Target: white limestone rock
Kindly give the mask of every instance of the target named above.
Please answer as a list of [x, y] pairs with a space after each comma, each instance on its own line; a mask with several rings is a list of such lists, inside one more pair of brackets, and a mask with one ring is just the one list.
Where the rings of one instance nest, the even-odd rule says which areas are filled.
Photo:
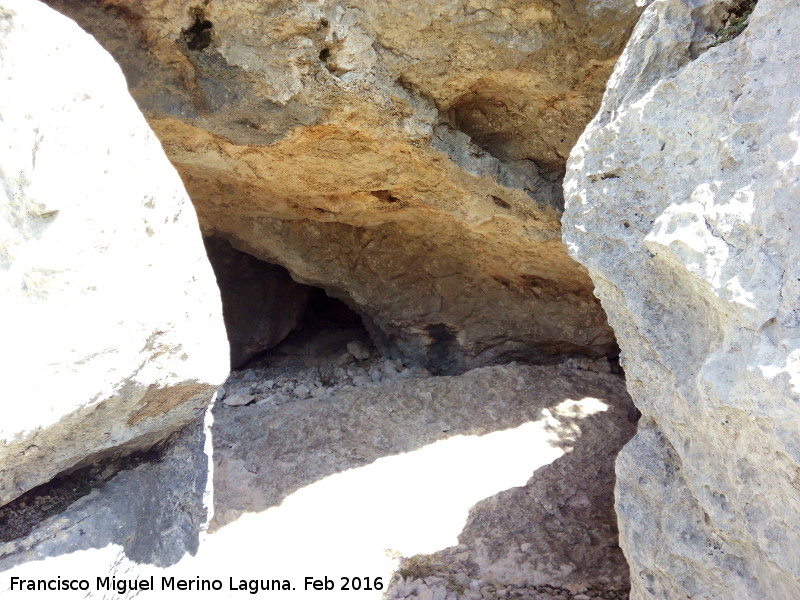
[[0, 361], [4, 391], [0, 429], [0, 505], [64, 470], [105, 453], [147, 447], [200, 415], [227, 373], [227, 346], [218, 291], [205, 256], [194, 211], [179, 178], [129, 94], [122, 73], [111, 57], [72, 21], [36, 2], [1, 0], [0, 5], [0, 271]]
[[619, 341], [629, 389], [643, 415], [637, 436], [624, 448], [617, 462], [617, 502], [622, 546], [631, 566], [632, 598], [800, 598], [800, 256], [800, 78], [800, 43], [791, 24], [800, 23], [800, 6], [792, 0], [760, 0], [743, 34], [728, 42], [709, 48], [722, 21], [724, 2], [657, 0], [645, 11], [611, 79], [601, 109], [572, 152], [565, 181], [564, 239], [573, 255], [588, 268]]

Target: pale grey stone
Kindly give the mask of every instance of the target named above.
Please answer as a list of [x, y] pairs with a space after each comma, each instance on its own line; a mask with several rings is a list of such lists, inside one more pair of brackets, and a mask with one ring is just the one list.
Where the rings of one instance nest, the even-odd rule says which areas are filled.
[[369, 358], [370, 354], [370, 349], [362, 342], [357, 340], [347, 344], [347, 350], [355, 359], [360, 360], [365, 360]]
[[224, 398], [223, 403], [228, 406], [233, 406], [233, 407], [246, 405], [254, 401], [254, 395], [242, 390], [237, 391], [229, 394]]
[[711, 48], [729, 2], [657, 0], [644, 13], [614, 73], [599, 111], [572, 152], [565, 181], [564, 239], [573, 255], [586, 265], [621, 346], [628, 387], [642, 415], [638, 434], [619, 455], [617, 491], [621, 544], [631, 565], [632, 599], [677, 598], [751, 599], [800, 597], [800, 360], [800, 337], [795, 316], [800, 299], [800, 168], [798, 115], [800, 42], [791, 24], [800, 22], [800, 5], [792, 0], [760, 0], [741, 36]]
[[[208, 457], [205, 453], [206, 431], [202, 422], [192, 424], [171, 437], [165, 449], [156, 457], [129, 470], [121, 471], [103, 486], [86, 495], [58, 514], [44, 520], [24, 537], [0, 544], [0, 570], [16, 574], [14, 567], [48, 558], [90, 549], [100, 551], [93, 557], [96, 575], [114, 575], [124, 562], [135, 573], [137, 563], [165, 567], [175, 564], [185, 555], [197, 553], [200, 533], [205, 530], [210, 513], [208, 490]], [[46, 575], [52, 571], [43, 565], [37, 574]]]

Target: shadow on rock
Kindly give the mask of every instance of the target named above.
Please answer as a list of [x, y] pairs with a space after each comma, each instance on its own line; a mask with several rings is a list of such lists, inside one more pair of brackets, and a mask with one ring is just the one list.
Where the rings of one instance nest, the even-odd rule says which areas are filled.
[[200, 532], [207, 520], [207, 509], [203, 503], [208, 473], [208, 458], [204, 451], [205, 435], [201, 421], [187, 427], [153, 449], [124, 458], [103, 462], [59, 478], [35, 489], [0, 510], [0, 572], [30, 561], [86, 550], [116, 546], [130, 561], [164, 567], [177, 563], [186, 553], [195, 554], [198, 548]]
[[[314, 533], [308, 542], [320, 546], [335, 538], [332, 546], [345, 553], [348, 543], [363, 552], [370, 544], [397, 557], [437, 553], [437, 565], [467, 579], [488, 580], [500, 585], [532, 586], [550, 584], [588, 589], [593, 585], [623, 593], [628, 581], [627, 564], [618, 546], [613, 492], [615, 456], [637, 427], [627, 418], [631, 404], [621, 377], [564, 366], [529, 366], [509, 365], [474, 370], [459, 376], [426, 378], [339, 390], [334, 396], [273, 405], [223, 406], [215, 407], [215, 519], [211, 527], [220, 531], [245, 513], [264, 513], [263, 523], [283, 523], [288, 536], [293, 527]], [[250, 514], [247, 527], [258, 527], [259, 519]], [[386, 597], [402, 597], [395, 584]], [[453, 579], [442, 578], [442, 585], [453, 589]]]

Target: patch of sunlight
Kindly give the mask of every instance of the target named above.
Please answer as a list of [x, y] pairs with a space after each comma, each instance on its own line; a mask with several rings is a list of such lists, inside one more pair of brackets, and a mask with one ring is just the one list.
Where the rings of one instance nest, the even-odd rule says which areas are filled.
[[800, 112], [796, 112], [789, 120], [789, 130], [784, 139], [781, 135], [777, 141], [780, 145], [781, 141], [785, 147], [780, 154], [787, 157], [785, 161], [778, 160], [777, 165], [779, 169], [783, 170], [787, 169], [790, 164], [794, 166], [800, 166], [800, 134], [796, 132], [797, 127], [800, 122]]
[[800, 348], [791, 352], [786, 358], [782, 365], [759, 365], [759, 369], [764, 377], [769, 380], [773, 380], [783, 374], [787, 375], [793, 392], [800, 395]]
[[701, 279], [708, 282], [715, 289], [719, 289], [722, 270], [729, 256], [728, 245], [710, 230], [705, 215], [703, 202], [696, 200], [682, 204], [671, 204], [656, 219], [651, 230], [645, 238], [644, 242], [654, 253], [658, 252], [659, 247], [667, 250], [691, 272]]
[[[31, 562], [14, 569], [14, 575], [24, 577], [67, 575], [71, 578], [88, 578], [94, 590], [96, 577], [113, 575], [119, 578], [154, 578], [155, 590], [141, 593], [148, 598], [174, 598], [176, 591], [160, 589], [163, 576], [194, 582], [220, 582], [218, 591], [190, 591], [190, 597], [229, 598], [251, 597], [245, 586], [285, 579], [294, 590], [282, 592], [288, 599], [320, 598], [320, 590], [305, 586], [307, 576], [332, 587], [321, 594], [326, 598], [381, 599], [401, 556], [435, 552], [458, 543], [457, 537], [464, 527], [470, 508], [481, 500], [513, 487], [525, 485], [535, 470], [563, 456], [580, 433], [579, 420], [608, 409], [606, 403], [593, 398], [565, 401], [541, 412], [542, 418], [515, 428], [477, 436], [457, 435], [407, 453], [381, 458], [369, 465], [328, 476], [293, 493], [280, 505], [259, 513], [248, 513], [214, 534], [204, 535], [197, 555], [185, 555], [179, 563], [166, 569], [132, 563], [118, 545], [46, 559], [46, 563]], [[342, 590], [343, 578], [359, 578], [362, 589], [358, 592]], [[379, 577], [382, 589], [364, 590], [367, 577], [372, 588]], [[64, 598], [83, 597], [83, 593], [59, 592]]]
[[[196, 558], [183, 560], [179, 567], [223, 574], [233, 572], [285, 577], [298, 582], [298, 592], [303, 591], [304, 576], [382, 576], [386, 582], [397, 565], [397, 557], [432, 552], [458, 544], [457, 536], [463, 530], [471, 507], [480, 501], [510, 488], [525, 485], [535, 470], [563, 456], [563, 447], [580, 435], [577, 421], [609, 408], [603, 401], [588, 397], [579, 401], [567, 400], [542, 412], [542, 418], [515, 428], [479, 436], [458, 435], [403, 454], [384, 457], [368, 465], [332, 475], [311, 484], [288, 496], [281, 505], [259, 513], [248, 513], [207, 538]], [[358, 597], [379, 598], [382, 592], [361, 592]]]
[[740, 222], [751, 222], [752, 218], [755, 213], [755, 193], [752, 189], [752, 183], [737, 190], [736, 190], [731, 198], [725, 203], [718, 202], [713, 205], [707, 206], [710, 218], [712, 218], [721, 233], [726, 234], [732, 232], [736, 224]]
[[726, 282], [724, 287], [728, 294], [729, 299], [742, 305], [751, 308], [757, 308], [754, 301], [754, 294], [745, 290], [740, 281], [738, 274]]

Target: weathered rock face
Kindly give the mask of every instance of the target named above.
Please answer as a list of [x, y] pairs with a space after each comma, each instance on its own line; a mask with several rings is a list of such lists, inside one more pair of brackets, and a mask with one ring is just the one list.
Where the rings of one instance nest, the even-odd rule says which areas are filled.
[[724, 3], [658, 0], [646, 10], [611, 80], [602, 107], [573, 152], [565, 182], [564, 236], [574, 256], [588, 267], [620, 343], [630, 391], [643, 414], [638, 433], [618, 459], [617, 509], [620, 519], [621, 543], [631, 566], [633, 598], [800, 598], [800, 341], [800, 212], [800, 80], [800, 43], [788, 23], [800, 23], [800, 4], [785, 0], [760, 0], [745, 31], [733, 40], [709, 49]]
[[287, 271], [280, 266], [268, 264], [232, 247], [224, 240], [207, 237], [204, 243], [221, 291], [224, 319], [230, 346], [231, 368], [238, 368], [257, 354], [278, 344], [296, 327], [302, 318], [312, 296], [313, 288], [294, 282]]
[[[397, 361], [375, 358], [342, 368], [330, 364], [318, 388], [319, 368], [243, 370], [232, 375], [222, 390], [228, 395], [253, 394], [251, 406], [215, 405], [213, 422], [214, 494], [217, 532], [196, 538], [204, 516], [202, 428], [198, 423], [179, 434], [160, 456], [120, 472], [62, 512], [38, 522], [28, 534], [3, 543], [7, 516], [0, 508], [0, 572], [0, 594], [9, 593], [11, 577], [87, 577], [92, 589], [82, 597], [114, 599], [123, 595], [93, 586], [100, 574], [129, 579], [152, 577], [218, 578], [226, 585], [242, 577], [289, 578], [298, 590], [288, 595], [308, 599], [317, 593], [302, 587], [308, 573], [329, 571], [331, 578], [355, 568], [382, 579], [383, 589], [359, 590], [358, 598], [453, 598], [459, 586], [463, 598], [511, 597], [562, 600], [592, 597], [620, 600], [626, 596], [627, 566], [616, 541], [613, 489], [613, 456], [636, 429], [626, 416], [630, 401], [621, 378], [609, 374], [607, 361], [580, 360], [598, 373], [568, 366], [500, 366], [477, 369], [455, 377], [432, 377], [418, 368], [408, 377], [394, 370]], [[399, 556], [414, 556], [426, 569], [392, 582]], [[56, 488], [24, 508], [45, 504], [62, 489]], [[356, 374], [380, 369], [384, 376], [373, 379]], [[289, 388], [294, 390], [277, 401], [276, 388]], [[216, 597], [241, 596], [223, 588]], [[11, 514], [24, 521], [30, 509]]]
[[[203, 421], [191, 424], [169, 438], [163, 445], [144, 453], [131, 455], [122, 460], [90, 466], [89, 473], [75, 473], [49, 483], [46, 490], [39, 488], [0, 509], [0, 572], [31, 562], [35, 566], [43, 559], [94, 549], [104, 558], [100, 561], [90, 561], [97, 576], [119, 575], [119, 565], [132, 562], [164, 567], [173, 565], [187, 553], [195, 554], [210, 514], [209, 456], [204, 452], [207, 432]], [[76, 488], [94, 488], [80, 498], [62, 498]], [[44, 568], [39, 564], [40, 574], [59, 572], [57, 568]], [[69, 504], [57, 512], [52, 509], [58, 504]], [[128, 468], [114, 472], [119, 463]]]
[[0, 505], [80, 462], [107, 453], [146, 447], [201, 415], [227, 370], [226, 343], [217, 288], [203, 250], [195, 213], [179, 179], [126, 90], [124, 79], [113, 59], [71, 21], [38, 3], [4, 0], [0, 5], [0, 178], [4, 195], [0, 207], [0, 327], [2, 331], [3, 413], [0, 428]]
[[377, 345], [445, 372], [510, 356], [542, 360], [559, 353], [607, 354], [615, 344], [586, 272], [569, 258], [560, 239], [560, 179], [568, 151], [597, 107], [605, 81], [641, 9], [634, 0], [564, 3], [500, 0], [488, 2], [345, 2], [106, 1], [50, 0], [50, 4], [92, 32], [123, 66], [132, 92], [184, 180], [205, 231], [224, 238], [258, 258], [287, 267], [296, 279], [319, 287], [366, 315]]

